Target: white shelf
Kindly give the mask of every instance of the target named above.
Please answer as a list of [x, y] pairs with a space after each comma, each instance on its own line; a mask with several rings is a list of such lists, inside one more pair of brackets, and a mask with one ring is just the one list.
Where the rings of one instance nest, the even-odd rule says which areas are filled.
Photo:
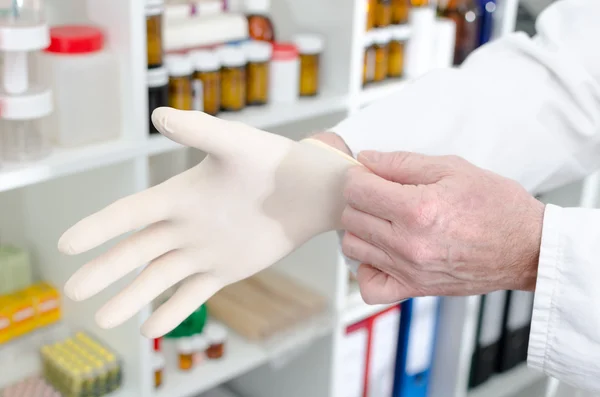
[[468, 393], [468, 397], [510, 397], [521, 396], [522, 391], [538, 382], [543, 380], [547, 377], [542, 373], [528, 368], [526, 364], [523, 364], [506, 373], [496, 375], [486, 383], [473, 390]]
[[55, 148], [49, 156], [34, 162], [13, 165], [7, 164], [0, 168], [0, 192], [35, 184], [59, 177], [81, 172], [125, 161], [140, 155], [144, 154], [144, 147], [132, 141], [118, 140], [110, 142], [69, 149]]
[[369, 305], [364, 302], [356, 284], [351, 283], [349, 289], [349, 296], [348, 294], [346, 305], [342, 314], [342, 318], [341, 320], [344, 327], [349, 326], [368, 318], [389, 308], [398, 305], [398, 303], [383, 305]]
[[172, 342], [165, 340], [163, 346], [163, 351], [166, 357], [166, 368], [164, 374], [164, 383], [156, 392], [155, 397], [192, 397], [218, 386], [265, 364], [270, 363], [276, 364], [280, 360], [284, 361], [298, 349], [308, 345], [329, 333], [332, 329], [330, 325], [321, 324], [317, 326], [309, 326], [305, 328], [301, 328], [282, 339], [271, 343], [262, 344], [250, 342], [230, 330], [224, 357], [218, 360], [207, 360], [192, 370], [187, 372], [178, 370], [177, 355]]
[[364, 88], [360, 95], [360, 101], [359, 99], [360, 106], [365, 106], [371, 103], [387, 96], [397, 91], [403, 87], [406, 82], [406, 79], [397, 79], [395, 80], [388, 80], [378, 83], [374, 83], [369, 85]]
[[[6, 165], [0, 169], [0, 192], [18, 188], [77, 173], [118, 163], [142, 156], [150, 156], [175, 150], [184, 147], [160, 135], [155, 135], [142, 142], [121, 140], [69, 149], [55, 148], [49, 156], [38, 161], [20, 165]], [[276, 104], [253, 108], [249, 108], [238, 113], [225, 113], [219, 116], [228, 120], [243, 122], [258, 128], [265, 129], [317, 117], [346, 109], [347, 103], [346, 96], [323, 95], [313, 98], [302, 99], [292, 104]]]

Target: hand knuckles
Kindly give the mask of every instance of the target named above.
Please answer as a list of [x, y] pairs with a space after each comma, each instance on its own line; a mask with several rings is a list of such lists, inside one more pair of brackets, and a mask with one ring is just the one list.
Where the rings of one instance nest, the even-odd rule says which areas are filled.
[[410, 221], [412, 224], [412, 226], [418, 229], [428, 229], [435, 225], [437, 221], [439, 211], [439, 207], [438, 203], [432, 200], [423, 200], [415, 207], [411, 213]]

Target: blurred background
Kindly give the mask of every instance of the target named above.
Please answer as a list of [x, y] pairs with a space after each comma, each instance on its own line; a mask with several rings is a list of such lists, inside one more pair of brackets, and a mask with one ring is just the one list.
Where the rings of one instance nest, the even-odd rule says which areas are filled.
[[[105, 247], [75, 258], [62, 256], [55, 247], [60, 234], [74, 222], [117, 199], [162, 182], [203, 160], [204, 154], [181, 146], [159, 135], [148, 120], [152, 111], [160, 106], [203, 111], [224, 119], [239, 121], [293, 139], [324, 130], [366, 106], [402, 88], [405, 81], [437, 68], [455, 67], [480, 46], [517, 30], [533, 36], [536, 17], [550, 0], [40, 0], [0, 0], [0, 360], [0, 397], [196, 397], [514, 397], [543, 395], [547, 379], [525, 367], [533, 294], [511, 291], [461, 298], [418, 298], [399, 305], [366, 306], [340, 252], [335, 233], [319, 236], [271, 269], [221, 291], [172, 332], [159, 340], [142, 339], [138, 328], [169, 292], [119, 328], [102, 331], [94, 322], [95, 311], [135, 276], [131, 275], [87, 302], [74, 303], [60, 295], [68, 276]], [[586, 180], [544, 195], [543, 201], [575, 207], [585, 201]]]

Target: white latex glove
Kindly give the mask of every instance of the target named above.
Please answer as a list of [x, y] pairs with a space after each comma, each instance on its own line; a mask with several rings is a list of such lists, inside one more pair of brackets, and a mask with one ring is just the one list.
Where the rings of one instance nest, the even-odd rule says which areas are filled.
[[208, 299], [225, 286], [248, 277], [270, 266], [318, 234], [339, 228], [344, 201], [342, 192], [347, 169], [358, 163], [354, 159], [318, 141], [308, 140], [297, 142], [238, 123], [224, 121], [202, 113], [159, 108], [152, 115], [153, 123], [162, 134], [179, 143], [205, 151], [209, 155], [200, 164], [155, 187], [120, 200], [79, 222], [65, 233], [59, 241], [59, 249], [66, 254], [80, 254], [122, 234], [145, 227], [85, 265], [70, 278], [65, 287], [66, 295], [76, 301], [87, 299], [134, 270], [148, 264], [132, 283], [106, 304], [95, 316], [100, 327], [111, 328], [121, 324], [170, 287], [186, 278], [176, 293], [153, 314], [142, 327], [142, 333], [150, 338], [159, 337], [170, 331]]

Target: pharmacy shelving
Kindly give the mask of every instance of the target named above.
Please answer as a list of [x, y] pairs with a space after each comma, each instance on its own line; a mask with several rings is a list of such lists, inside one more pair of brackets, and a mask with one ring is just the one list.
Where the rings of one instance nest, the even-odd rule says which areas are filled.
[[[74, 222], [116, 200], [149, 187], [156, 174], [173, 175], [179, 172], [169, 161], [153, 162], [161, 156], [185, 157], [186, 151], [163, 136], [148, 137], [145, 49], [144, 0], [55, 0], [48, 3], [52, 23], [90, 20], [107, 31], [111, 48], [119, 57], [123, 113], [120, 140], [77, 148], [57, 149], [47, 158], [24, 166], [0, 168], [0, 226], [0, 241], [24, 246], [32, 252], [37, 274], [60, 287], [76, 269], [106, 247], [102, 247], [80, 257], [65, 257], [57, 252], [56, 243], [61, 233]], [[152, 386], [151, 343], [140, 336], [140, 326], [150, 314], [148, 308], [121, 326], [111, 330], [99, 329], [94, 322], [94, 315], [107, 299], [132, 280], [133, 274], [86, 302], [63, 301], [64, 323], [71, 329], [87, 329], [121, 354], [126, 375], [119, 397], [191, 397], [219, 383], [229, 381], [246, 397], [301, 397], [305, 396], [340, 397], [336, 383], [344, 362], [340, 360], [340, 339], [346, 326], [385, 309], [388, 305], [371, 306], [364, 303], [355, 285], [348, 283], [348, 271], [342, 261], [336, 233], [328, 233], [313, 240], [275, 267], [324, 295], [331, 306], [330, 324], [316, 330], [307, 325], [303, 332], [284, 338], [277, 347], [254, 344], [232, 335], [227, 348], [227, 357], [220, 362], [208, 363], [189, 374], [178, 372], [171, 361], [166, 371], [164, 387], [155, 391]], [[272, 17], [276, 21], [278, 35], [285, 39], [296, 33], [309, 31], [323, 34], [327, 44], [322, 59], [322, 93], [317, 98], [247, 110], [221, 117], [279, 133], [319, 131], [361, 108], [402, 88], [404, 81], [391, 81], [362, 88], [363, 52], [366, 2], [361, 0], [272, 0]], [[443, 299], [440, 323], [441, 333], [436, 351], [431, 397], [472, 397], [466, 389], [479, 307], [477, 297]], [[499, 0], [502, 10], [500, 35], [511, 30], [511, 19], [517, 0]], [[15, 373], [29, 374], [36, 371], [35, 356], [16, 358], [10, 369]], [[495, 380], [525, 385], [535, 381], [519, 369]], [[505, 397], [495, 391], [491, 382], [488, 397]]]
[[528, 368], [526, 364], [522, 364], [506, 373], [497, 375], [483, 385], [474, 389], [468, 393], [468, 397], [510, 397], [521, 396], [523, 391], [539, 382], [543, 382], [546, 378], [543, 373], [532, 369]]

